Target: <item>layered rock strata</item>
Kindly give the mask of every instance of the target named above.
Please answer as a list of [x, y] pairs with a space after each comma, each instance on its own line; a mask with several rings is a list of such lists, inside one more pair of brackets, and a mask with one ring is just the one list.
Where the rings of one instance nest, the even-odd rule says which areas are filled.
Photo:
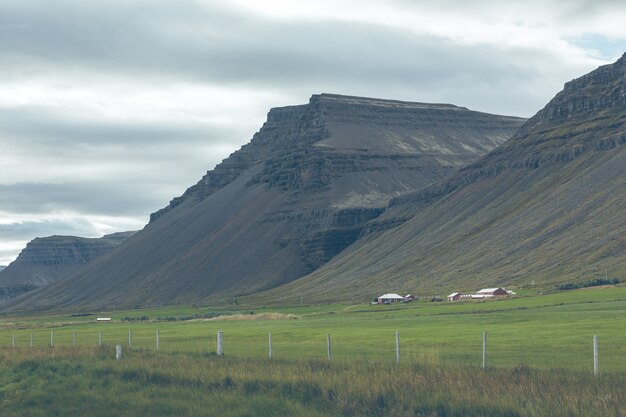
[[312, 272], [344, 250], [358, 238], [369, 221], [378, 217], [392, 198], [432, 184], [490, 151], [508, 139], [525, 119], [485, 114], [446, 104], [429, 104], [323, 94], [312, 96], [308, 104], [271, 109], [265, 123], [248, 144], [231, 155], [163, 209], [153, 214], [149, 224], [121, 247], [98, 259], [71, 278], [36, 293], [30, 301], [41, 306], [76, 305], [101, 306], [115, 302], [119, 306], [153, 305], [162, 302], [189, 303], [225, 299], [277, 287]]
[[[626, 272], [626, 112], [626, 53], [619, 60], [572, 81], [503, 145], [444, 180], [410, 193], [392, 199], [384, 213], [368, 223], [358, 243], [307, 277], [280, 289], [280, 297], [301, 293], [343, 299], [364, 293], [373, 285], [404, 289], [408, 292], [465, 290], [502, 285], [523, 285], [550, 288], [560, 283], [592, 280], [599, 273], [622, 278]], [[322, 285], [332, 280], [332, 288]], [[263, 294], [268, 298], [278, 294]]]
[[34, 239], [22, 250], [17, 259], [0, 272], [0, 287], [4, 287], [9, 293], [11, 288], [24, 288], [31, 289], [47, 285], [71, 274], [95, 259], [107, 253], [130, 237], [135, 232], [122, 232], [103, 236], [102, 238], [84, 238], [72, 236], [53, 236]]

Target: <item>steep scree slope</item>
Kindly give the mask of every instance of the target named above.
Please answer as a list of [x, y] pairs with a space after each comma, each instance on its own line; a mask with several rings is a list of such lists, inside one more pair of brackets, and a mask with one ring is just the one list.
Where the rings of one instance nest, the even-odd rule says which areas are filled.
[[414, 103], [323, 94], [313, 96], [308, 104], [271, 109], [265, 124], [249, 143], [230, 156], [162, 210], [154, 213], [147, 227], [110, 254], [97, 260], [71, 278], [35, 293], [23, 302], [21, 306], [58, 307], [74, 305], [99, 306], [115, 303], [119, 306], [152, 305], [161, 302], [192, 302], [236, 296], [279, 286], [309, 273], [322, 265], [357, 239], [367, 221], [378, 217], [392, 197], [432, 184], [501, 144], [523, 123], [525, 119], [485, 114], [450, 105]]
[[321, 299], [346, 299], [356, 296], [366, 298], [381, 290], [390, 290], [433, 293], [455, 290], [474, 290], [478, 287], [500, 285], [534, 285], [540, 287], [551, 287], [560, 282], [588, 280], [604, 274], [625, 278], [626, 269], [626, 53], [621, 59], [566, 84], [564, 89], [516, 133], [512, 139], [483, 158], [462, 169], [445, 181], [393, 199], [386, 212], [366, 225], [368, 234], [325, 266], [306, 277], [261, 296], [279, 298], [302, 294]]

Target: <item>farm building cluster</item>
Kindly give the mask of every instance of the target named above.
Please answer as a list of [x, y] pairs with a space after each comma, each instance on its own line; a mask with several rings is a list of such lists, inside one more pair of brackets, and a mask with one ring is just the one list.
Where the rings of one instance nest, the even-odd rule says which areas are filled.
[[488, 288], [482, 289], [475, 293], [466, 294], [459, 292], [455, 292], [449, 295], [447, 298], [448, 301], [456, 301], [466, 299], [481, 299], [497, 297], [502, 297], [512, 295], [516, 295], [516, 293], [510, 290], [505, 290], [507, 289], [499, 287], [497, 288]]
[[[517, 293], [498, 286], [497, 288], [488, 288], [482, 289], [474, 293], [469, 293], [455, 292], [447, 296], [447, 301], [470, 300], [474, 300], [487, 299], [497, 297], [504, 297], [514, 295]], [[386, 293], [374, 299], [371, 303], [372, 305], [379, 304], [406, 303], [417, 299], [414, 295], [410, 294], [404, 296], [394, 293]], [[434, 297], [429, 301], [443, 301], [440, 297]]]

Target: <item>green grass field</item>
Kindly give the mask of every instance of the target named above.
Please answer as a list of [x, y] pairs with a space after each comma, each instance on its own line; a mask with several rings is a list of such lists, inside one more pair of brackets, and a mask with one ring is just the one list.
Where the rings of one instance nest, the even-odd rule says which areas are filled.
[[[92, 316], [53, 314], [34, 316], [4, 316], [0, 322], [0, 415], [12, 416], [281, 416], [488, 416], [495, 417], [550, 416], [626, 416], [626, 335], [626, 287], [588, 289], [484, 302], [448, 303], [419, 302], [384, 306], [354, 305], [299, 306], [275, 308], [244, 306], [228, 309], [180, 307], [135, 311], [99, 312]], [[242, 313], [241, 320], [156, 321], [158, 318]], [[593, 376], [592, 335], [599, 335], [600, 375]], [[488, 332], [488, 370], [481, 369], [483, 330]], [[225, 356], [215, 356], [216, 331], [224, 331]], [[262, 320], [269, 313], [294, 314], [298, 319]], [[395, 332], [400, 331], [401, 348], [400, 365], [395, 363]], [[125, 344], [123, 360], [114, 360], [114, 344]], [[326, 335], [332, 335], [332, 362], [327, 361]], [[268, 359], [268, 332], [273, 337], [273, 357]], [[95, 323], [97, 316], [113, 317], [111, 323]], [[149, 317], [148, 321], [123, 321], [123, 317]], [[155, 333], [160, 333], [160, 350], [156, 352]], [[132, 347], [128, 347], [128, 331], [132, 331]], [[97, 346], [100, 331], [104, 344]], [[72, 346], [74, 332], [78, 346]], [[55, 347], [50, 347], [51, 331]]]
[[[626, 287], [588, 289], [483, 302], [443, 303], [418, 302], [384, 306], [354, 305], [297, 306], [267, 309], [242, 306], [228, 310], [207, 308], [171, 307], [162, 309], [100, 313], [93, 316], [73, 317], [69, 315], [38, 317], [6, 317], [0, 324], [0, 347], [11, 347], [14, 334], [16, 347], [29, 347], [32, 333], [34, 347], [50, 346], [52, 332], [55, 346], [72, 346], [75, 331], [78, 346], [97, 346], [100, 331], [105, 345], [128, 344], [128, 332], [132, 331], [132, 349], [155, 349], [155, 333], [159, 329], [161, 350], [165, 352], [214, 352], [217, 330], [224, 331], [226, 356], [245, 358], [262, 358], [268, 356], [268, 333], [272, 333], [274, 359], [326, 359], [326, 335], [331, 334], [333, 360], [344, 361], [368, 359], [395, 362], [395, 331], [400, 332], [401, 362], [406, 364], [455, 365], [479, 366], [482, 360], [482, 332], [487, 331], [488, 365], [496, 367], [511, 367], [523, 365], [541, 369], [557, 368], [592, 372], [592, 336], [599, 336], [600, 365], [602, 372], [626, 372], [626, 340]], [[263, 317], [263, 313], [272, 312], [296, 315], [297, 319], [275, 320], [213, 320], [157, 321], [158, 317], [177, 317], [209, 313], [231, 314], [246, 311], [245, 318]], [[112, 323], [95, 323], [97, 315], [113, 317]], [[123, 321], [124, 316], [137, 318], [147, 316], [149, 321]]]

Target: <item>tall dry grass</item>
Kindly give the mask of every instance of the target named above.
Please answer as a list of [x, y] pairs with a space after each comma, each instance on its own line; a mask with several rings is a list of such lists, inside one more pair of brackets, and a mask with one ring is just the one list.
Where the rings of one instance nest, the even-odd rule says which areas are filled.
[[250, 359], [219, 357], [210, 354], [168, 353], [132, 350], [120, 361], [114, 360], [113, 346], [98, 348], [78, 348], [0, 349], [0, 407], [2, 415], [19, 416], [82, 415], [151, 416], [260, 416], [273, 415], [346, 416], [487, 416], [495, 417], [534, 416], [574, 417], [581, 416], [626, 416], [626, 376], [622, 374], [594, 375], [570, 371], [541, 371], [524, 367], [484, 370], [476, 368], [433, 365], [405, 366], [366, 360], [354, 360], [329, 363], [325, 361]]

